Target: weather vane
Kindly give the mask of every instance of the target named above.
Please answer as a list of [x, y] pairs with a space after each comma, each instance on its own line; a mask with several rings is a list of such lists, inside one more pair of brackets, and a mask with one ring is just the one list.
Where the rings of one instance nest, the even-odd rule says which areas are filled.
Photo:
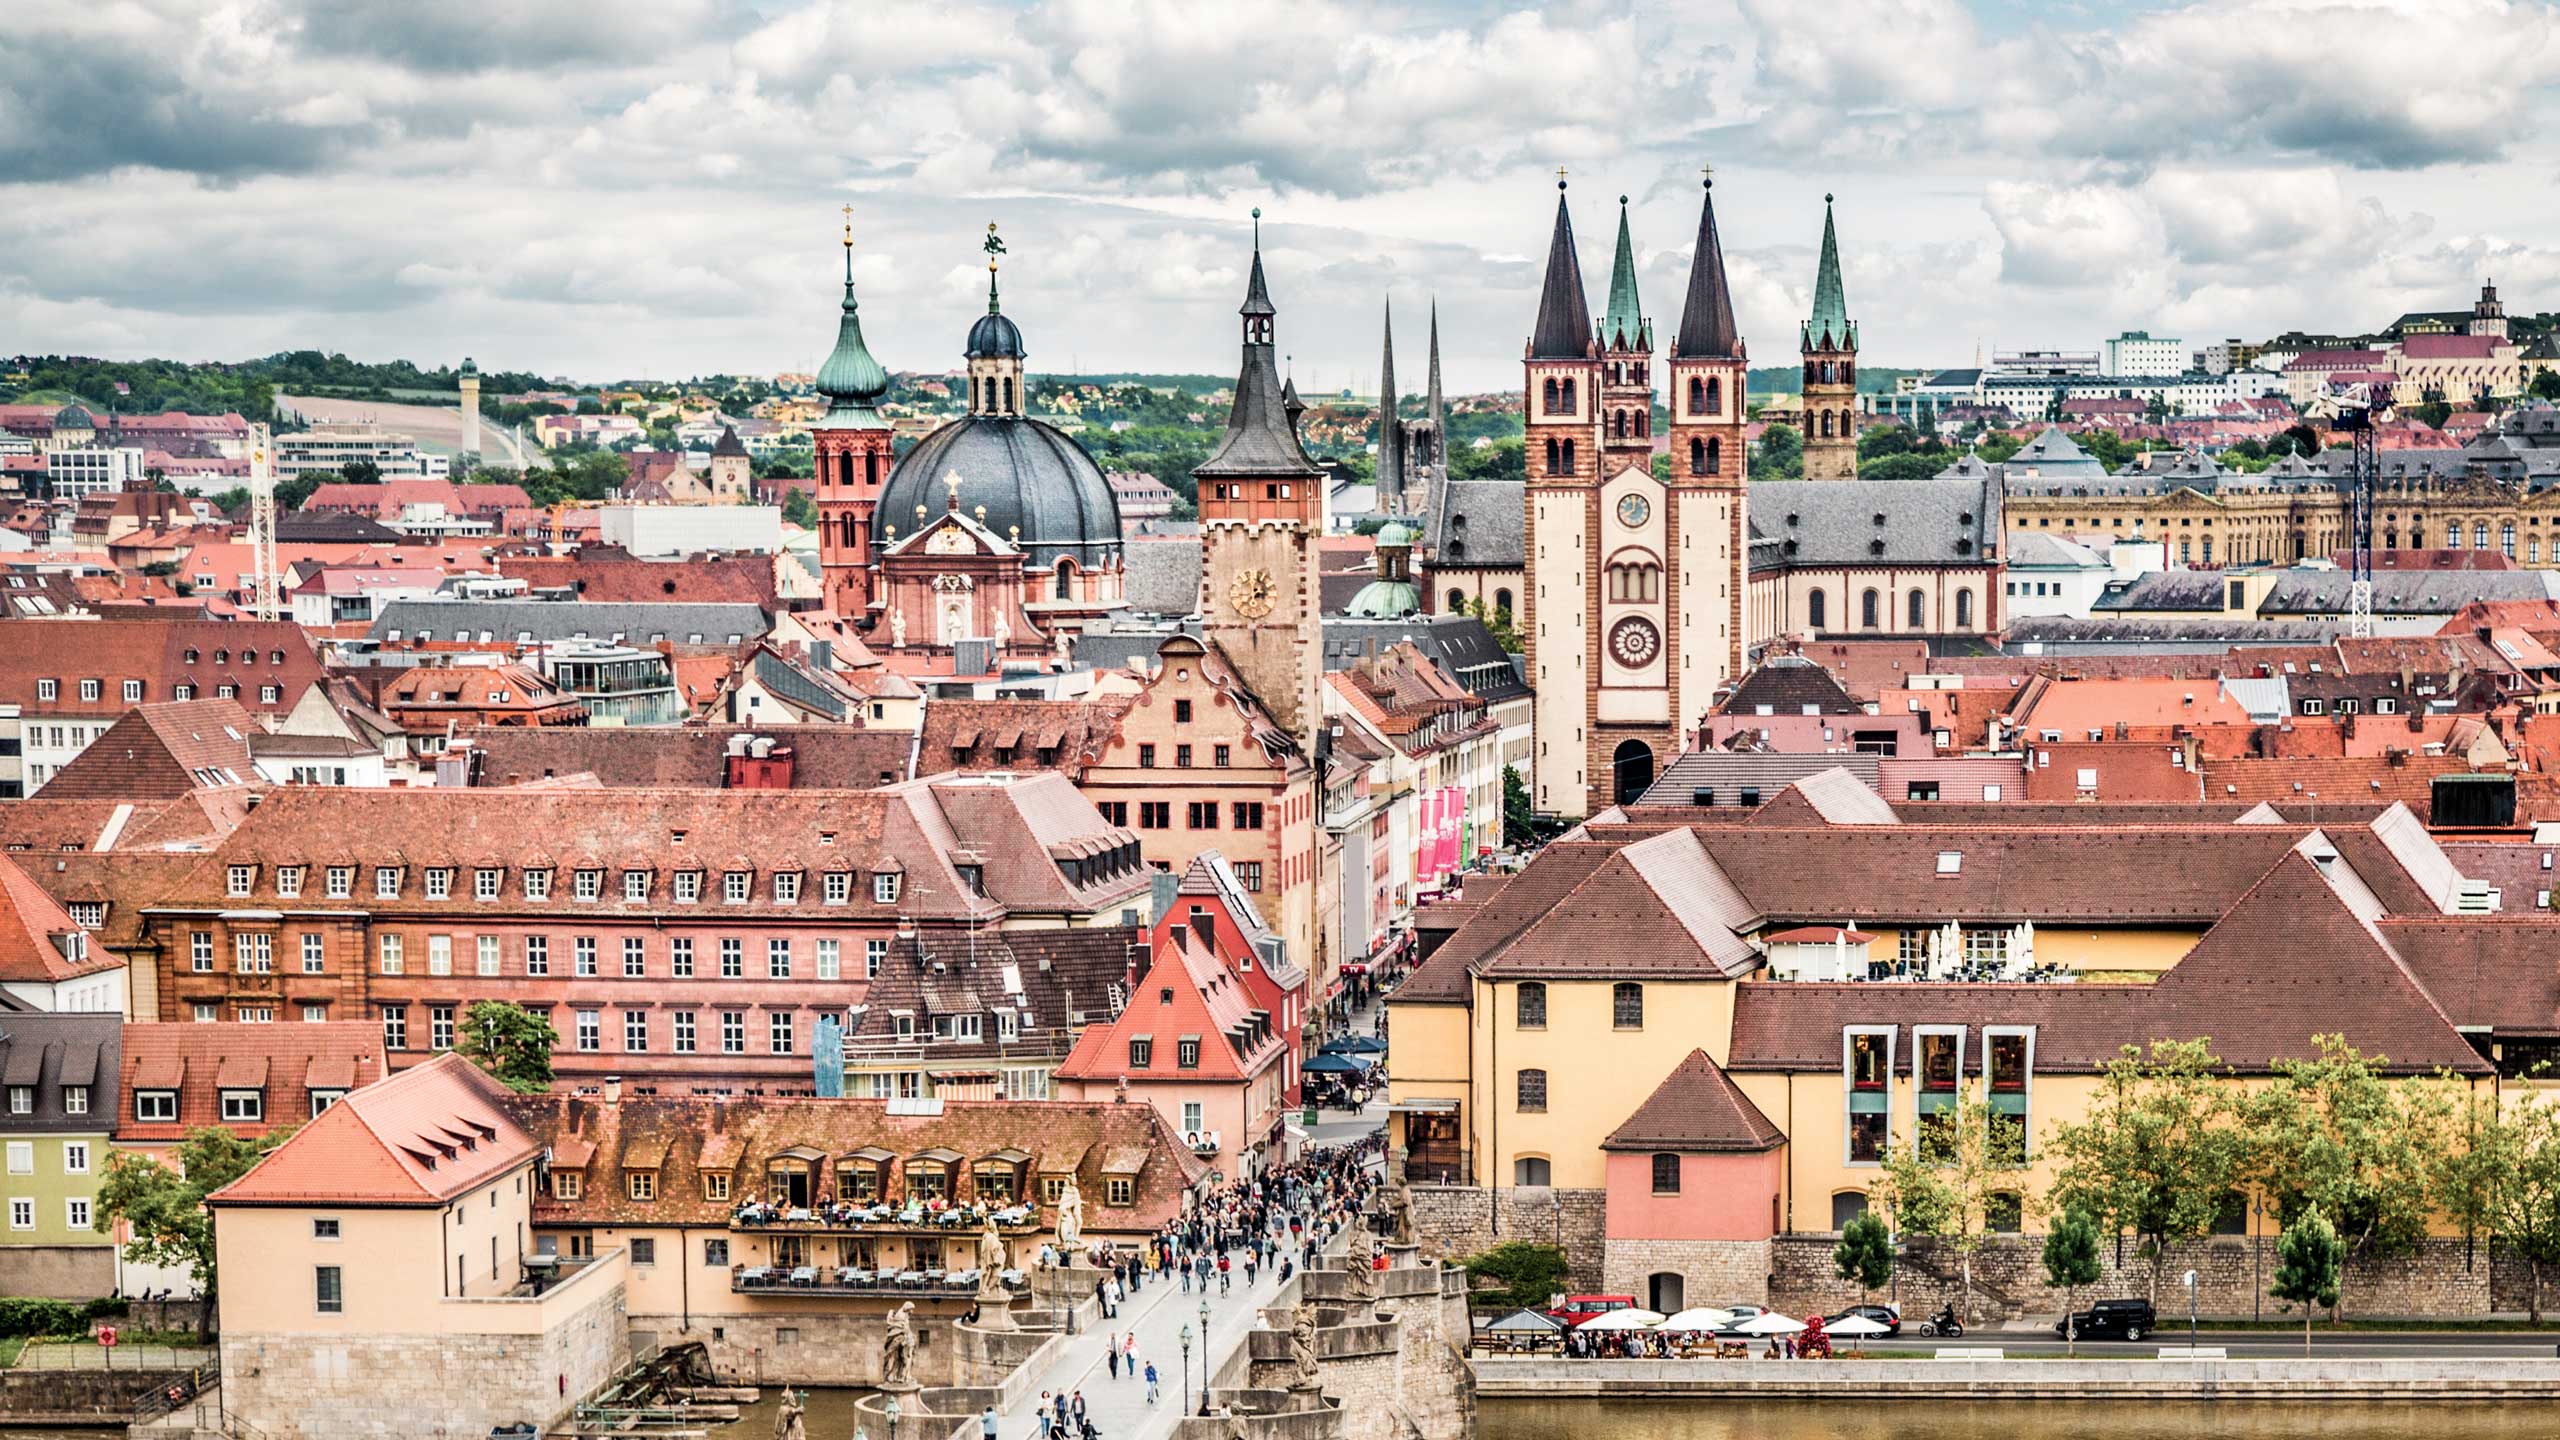
[[990, 221], [987, 228], [987, 235], [982, 247], [989, 258], [988, 265], [992, 273], [997, 267], [996, 257], [1008, 253], [1005, 244], [999, 236], [996, 222]]

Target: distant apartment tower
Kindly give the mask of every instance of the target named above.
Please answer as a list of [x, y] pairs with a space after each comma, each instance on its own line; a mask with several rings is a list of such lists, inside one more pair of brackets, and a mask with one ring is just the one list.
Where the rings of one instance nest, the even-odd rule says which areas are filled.
[[2182, 338], [2154, 338], [2148, 331], [2129, 330], [2102, 342], [2101, 373], [2110, 377], [2149, 378], [2177, 376], [2188, 370], [2190, 355]]
[[50, 449], [46, 456], [48, 493], [57, 498], [72, 498], [146, 488], [145, 451], [139, 447], [82, 446]]
[[472, 357], [466, 356], [458, 375], [461, 415], [461, 438], [459, 451], [464, 458], [476, 460], [481, 450], [479, 396], [480, 374]]

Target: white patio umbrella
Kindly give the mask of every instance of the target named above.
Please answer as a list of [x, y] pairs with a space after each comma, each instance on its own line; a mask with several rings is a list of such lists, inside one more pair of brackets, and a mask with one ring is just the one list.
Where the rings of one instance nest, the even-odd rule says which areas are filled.
[[1730, 1311], [1707, 1307], [1697, 1307], [1676, 1312], [1662, 1321], [1659, 1328], [1668, 1331], [1711, 1331], [1720, 1329], [1730, 1324], [1733, 1318]]
[[1889, 1333], [1889, 1327], [1863, 1315], [1851, 1314], [1826, 1324], [1827, 1333], [1835, 1337], [1846, 1337], [1861, 1341], [1864, 1337]]
[[1802, 1331], [1805, 1327], [1803, 1323], [1773, 1311], [1754, 1316], [1735, 1327], [1733, 1333], [1756, 1336], [1791, 1335]]
[[1654, 1328], [1662, 1324], [1665, 1317], [1658, 1312], [1637, 1308], [1628, 1308], [1606, 1312], [1581, 1323], [1576, 1329], [1586, 1331], [1641, 1330]]

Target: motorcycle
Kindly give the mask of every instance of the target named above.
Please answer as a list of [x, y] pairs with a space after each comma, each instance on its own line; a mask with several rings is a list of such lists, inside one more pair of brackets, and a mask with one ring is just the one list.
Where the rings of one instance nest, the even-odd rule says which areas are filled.
[[1923, 1338], [1961, 1338], [1965, 1332], [1964, 1327], [1950, 1304], [1935, 1315], [1921, 1322], [1918, 1332]]

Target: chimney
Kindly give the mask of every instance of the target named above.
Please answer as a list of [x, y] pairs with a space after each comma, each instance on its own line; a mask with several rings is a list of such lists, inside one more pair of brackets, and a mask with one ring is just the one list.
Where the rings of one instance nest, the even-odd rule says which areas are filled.
[[1134, 994], [1141, 976], [1152, 964], [1151, 942], [1143, 936], [1127, 945], [1124, 969], [1124, 984], [1129, 993]]
[[617, 1074], [605, 1076], [603, 1092], [603, 1097], [606, 1104], [615, 1105], [620, 1102], [622, 1089], [622, 1077]]

